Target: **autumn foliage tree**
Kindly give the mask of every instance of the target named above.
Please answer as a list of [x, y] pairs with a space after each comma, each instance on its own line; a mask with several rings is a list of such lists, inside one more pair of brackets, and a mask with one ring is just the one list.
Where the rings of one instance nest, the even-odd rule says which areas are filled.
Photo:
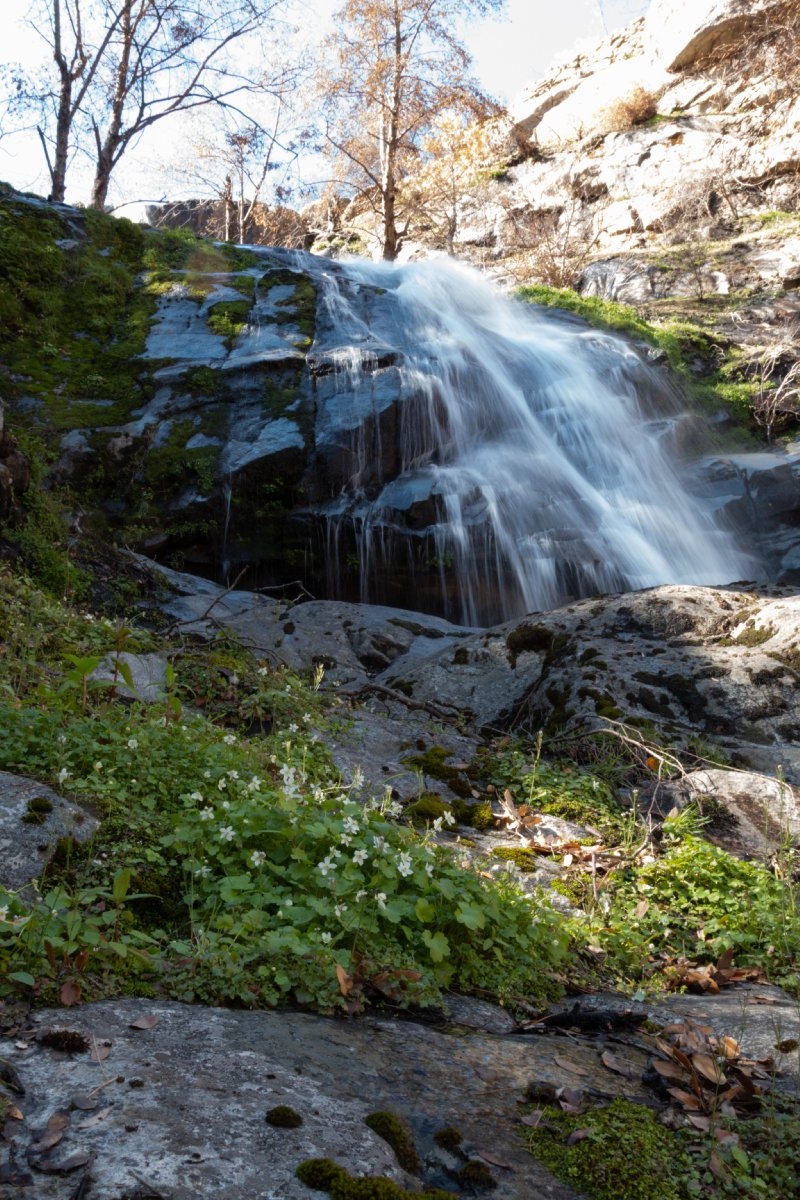
[[401, 190], [403, 182], [422, 162], [424, 141], [445, 114], [483, 116], [493, 107], [470, 75], [471, 57], [456, 33], [460, 22], [501, 10], [505, 0], [346, 0], [335, 16], [337, 32], [327, 40], [328, 56], [320, 86], [326, 145], [335, 167], [337, 185], [347, 187], [370, 207], [377, 219], [382, 258], [392, 260], [411, 231], [415, 214], [414, 189]]

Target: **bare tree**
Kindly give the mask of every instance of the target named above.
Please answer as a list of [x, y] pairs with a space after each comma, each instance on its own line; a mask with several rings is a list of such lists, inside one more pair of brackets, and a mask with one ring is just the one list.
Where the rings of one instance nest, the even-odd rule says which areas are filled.
[[33, 0], [32, 22], [52, 57], [50, 73], [39, 87], [30, 88], [15, 100], [16, 109], [38, 103], [41, 116], [39, 133], [46, 155], [53, 199], [63, 199], [70, 152], [76, 146], [91, 156], [94, 163], [91, 206], [104, 208], [113, 171], [126, 151], [154, 124], [178, 112], [208, 105], [235, 104], [242, 94], [255, 88], [270, 88], [277, 74], [267, 77], [254, 60], [243, 67], [235, 62], [234, 55], [250, 36], [264, 30], [283, 0]]
[[393, 260], [409, 232], [413, 213], [412, 196], [401, 194], [401, 184], [419, 162], [421, 142], [439, 116], [448, 111], [485, 115], [492, 105], [469, 75], [471, 58], [455, 33], [459, 20], [500, 11], [504, 0], [346, 0], [335, 16], [337, 34], [326, 41], [331, 65], [325, 67], [320, 87], [327, 146], [339, 169], [339, 180], [362, 198], [378, 218], [382, 258]]
[[[800, 358], [796, 357], [796, 350], [791, 343], [787, 345], [776, 345], [763, 355], [759, 362], [758, 379], [759, 389], [753, 403], [753, 416], [757, 423], [762, 426], [768, 443], [772, 441], [775, 425], [781, 417], [792, 415], [796, 417], [800, 408]], [[795, 340], [800, 329], [794, 329]]]

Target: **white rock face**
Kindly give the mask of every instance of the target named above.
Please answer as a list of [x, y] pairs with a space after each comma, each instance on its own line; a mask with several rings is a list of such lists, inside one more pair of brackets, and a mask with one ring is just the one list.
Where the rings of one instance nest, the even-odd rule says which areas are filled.
[[671, 71], [678, 71], [691, 65], [701, 56], [732, 43], [744, 35], [747, 26], [756, 17], [778, 6], [781, 0], [694, 0], [687, 4], [685, 0], [652, 0], [645, 18], [644, 35], [646, 49], [659, 64]]

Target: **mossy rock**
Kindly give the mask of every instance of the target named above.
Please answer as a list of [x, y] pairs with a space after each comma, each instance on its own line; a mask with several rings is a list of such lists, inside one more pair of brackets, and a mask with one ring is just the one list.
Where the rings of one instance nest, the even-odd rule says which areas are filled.
[[402, 1200], [406, 1197], [414, 1196], [421, 1200], [452, 1200], [452, 1193], [439, 1189], [429, 1189], [422, 1192], [411, 1192], [385, 1177], [354, 1177], [330, 1158], [306, 1160], [298, 1165], [295, 1174], [305, 1185], [319, 1191], [328, 1192], [333, 1200]]
[[400, 1166], [411, 1174], [419, 1174], [421, 1165], [411, 1133], [404, 1121], [395, 1114], [383, 1109], [370, 1114], [365, 1119], [365, 1124], [391, 1146]]

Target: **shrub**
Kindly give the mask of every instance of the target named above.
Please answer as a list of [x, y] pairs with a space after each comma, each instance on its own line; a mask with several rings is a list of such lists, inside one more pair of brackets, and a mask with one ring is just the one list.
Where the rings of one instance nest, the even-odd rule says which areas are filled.
[[657, 114], [657, 96], [641, 85], [636, 85], [626, 97], [617, 100], [602, 111], [601, 115], [604, 133], [622, 132], [651, 119]]

